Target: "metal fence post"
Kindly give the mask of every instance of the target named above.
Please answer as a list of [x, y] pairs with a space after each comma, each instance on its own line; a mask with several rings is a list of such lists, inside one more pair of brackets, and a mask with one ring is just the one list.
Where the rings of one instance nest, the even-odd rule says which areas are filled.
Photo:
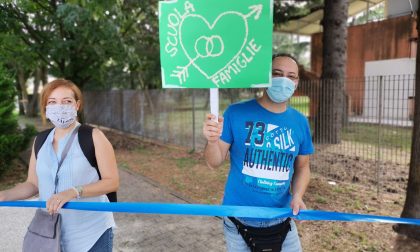
[[196, 147], [195, 130], [195, 94], [194, 89], [190, 89], [192, 90], [192, 151], [195, 151]]
[[377, 197], [379, 200], [380, 193], [380, 189], [381, 183], [380, 179], [381, 167], [380, 163], [381, 159], [381, 145], [380, 145], [382, 117], [382, 109], [383, 103], [382, 105], [383, 93], [383, 76], [379, 76], [379, 85], [378, 100], [379, 98], [378, 105], [378, 131], [377, 138], [377, 159], [376, 163], [377, 177]]
[[145, 111], [144, 108], [145, 100], [144, 102], [145, 97], [144, 92], [145, 91], [139, 90], [137, 92], [140, 99], [140, 127], [139, 131], [140, 135], [144, 137], [145, 122], [144, 120], [145, 114], [144, 116]]
[[125, 121], [124, 123], [125, 116], [124, 99], [124, 90], [119, 90], [120, 96], [120, 110], [121, 114], [120, 112], [121, 119], [120, 117], [121, 122], [120, 129], [121, 131], [125, 131]]

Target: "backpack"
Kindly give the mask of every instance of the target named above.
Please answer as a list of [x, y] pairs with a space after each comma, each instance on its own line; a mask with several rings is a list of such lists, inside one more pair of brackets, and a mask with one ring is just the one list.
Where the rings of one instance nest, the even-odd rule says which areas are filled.
[[[101, 175], [98, 167], [95, 152], [95, 148], [92, 135], [93, 127], [86, 125], [82, 124], [78, 130], [78, 137], [79, 143], [83, 153], [89, 162], [91, 166], [95, 168], [97, 172], [100, 180], [101, 179]], [[46, 140], [49, 134], [53, 129], [53, 128], [42, 131], [36, 137], [34, 145], [35, 158], [37, 158], [38, 153], [42, 146]], [[117, 202], [117, 196], [116, 192], [112, 192], [107, 194], [107, 196], [110, 202]]]

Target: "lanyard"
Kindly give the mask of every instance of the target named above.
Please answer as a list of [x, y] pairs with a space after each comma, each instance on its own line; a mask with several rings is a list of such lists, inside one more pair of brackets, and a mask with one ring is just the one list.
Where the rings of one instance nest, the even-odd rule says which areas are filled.
[[74, 139], [77, 133], [80, 126], [79, 124], [73, 131], [70, 137], [65, 146], [61, 156], [61, 160], [59, 161], [58, 166], [55, 177], [55, 185], [54, 194], [57, 194], [57, 190], [59, 178], [58, 177], [58, 173], [68, 153]]

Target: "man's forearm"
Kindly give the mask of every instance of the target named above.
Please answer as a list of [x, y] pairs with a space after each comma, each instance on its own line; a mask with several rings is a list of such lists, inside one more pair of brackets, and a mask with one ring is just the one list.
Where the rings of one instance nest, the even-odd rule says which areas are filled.
[[208, 166], [212, 168], [216, 168], [220, 166], [224, 160], [226, 158], [224, 157], [223, 157], [221, 149], [219, 145], [219, 141], [211, 143], [212, 142], [209, 142], [207, 143], [204, 151], [204, 156]]
[[301, 167], [295, 170], [295, 176], [294, 176], [292, 189], [293, 197], [298, 197], [303, 198], [303, 196], [309, 184], [310, 178], [310, 169], [308, 164], [307, 166]]

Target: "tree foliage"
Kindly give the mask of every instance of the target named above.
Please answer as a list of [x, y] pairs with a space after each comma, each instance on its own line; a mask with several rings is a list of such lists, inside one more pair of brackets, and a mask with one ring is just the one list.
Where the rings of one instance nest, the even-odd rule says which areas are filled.
[[35, 63], [47, 65], [51, 75], [70, 79], [82, 87], [89, 82], [98, 85], [102, 85], [108, 65], [112, 65], [113, 56], [119, 54], [121, 50], [118, 28], [103, 10], [108, 7], [112, 7], [115, 1], [103, 1], [97, 4], [90, 1], [53, 1], [39, 0], [35, 1], [21, 0], [0, 4], [1, 20], [2, 33], [10, 34], [17, 38], [16, 42], [26, 45], [36, 56]]
[[[0, 40], [8, 40], [7, 47], [0, 44], [0, 55], [8, 55], [0, 58], [6, 64], [16, 68], [18, 66], [32, 70], [37, 66], [46, 66], [50, 75], [70, 79], [83, 88], [98, 89], [118, 87], [123, 88], [160, 88], [160, 66], [158, 26], [158, 1], [112, 0], [95, 1], [87, 0], [21, 0], [13, 1], [9, 0], [0, 4]], [[303, 1], [283, 1], [275, 0], [274, 5], [274, 23], [278, 25], [287, 21], [306, 14], [321, 6], [323, 0]], [[34, 71], [25, 70], [27, 76], [34, 75]]]
[[15, 105], [15, 100], [16, 92], [13, 79], [6, 69], [0, 64], [0, 140], [0, 174], [10, 167], [11, 161], [17, 157], [18, 153], [24, 149], [28, 144], [31, 137], [34, 133], [34, 127], [27, 127], [23, 132], [19, 129], [16, 115], [14, 115]]
[[[160, 87], [160, 80], [157, 1], [120, 1], [116, 0], [96, 1], [56, 1], [39, 0], [35, 1], [22, 0], [0, 4], [1, 19], [0, 26], [2, 31], [1, 36], [6, 36], [34, 52], [35, 58], [32, 62], [47, 65], [51, 75], [70, 79], [81, 87], [96, 88], [129, 87], [133, 88], [142, 87]], [[13, 47], [7, 49], [15, 54], [20, 50]], [[4, 61], [9, 63], [13, 61], [13, 55]]]
[[112, 8], [112, 13], [116, 18], [115, 22], [117, 22], [120, 29], [119, 35], [122, 43], [123, 51], [120, 58], [115, 62], [115, 66], [111, 69], [112, 75], [108, 77], [113, 80], [113, 87], [130, 88], [134, 89], [137, 88], [147, 89], [158, 88], [161, 86], [160, 77], [160, 62], [159, 47], [158, 24], [158, 0], [144, 1], [131, 1], [124, 1], [120, 6]]
[[305, 16], [315, 11], [323, 8], [323, 4], [324, 0], [285, 0], [287, 1], [281, 0], [275, 0], [273, 4], [274, 4], [273, 19], [275, 25], [281, 25], [286, 23], [289, 21], [297, 19]]

